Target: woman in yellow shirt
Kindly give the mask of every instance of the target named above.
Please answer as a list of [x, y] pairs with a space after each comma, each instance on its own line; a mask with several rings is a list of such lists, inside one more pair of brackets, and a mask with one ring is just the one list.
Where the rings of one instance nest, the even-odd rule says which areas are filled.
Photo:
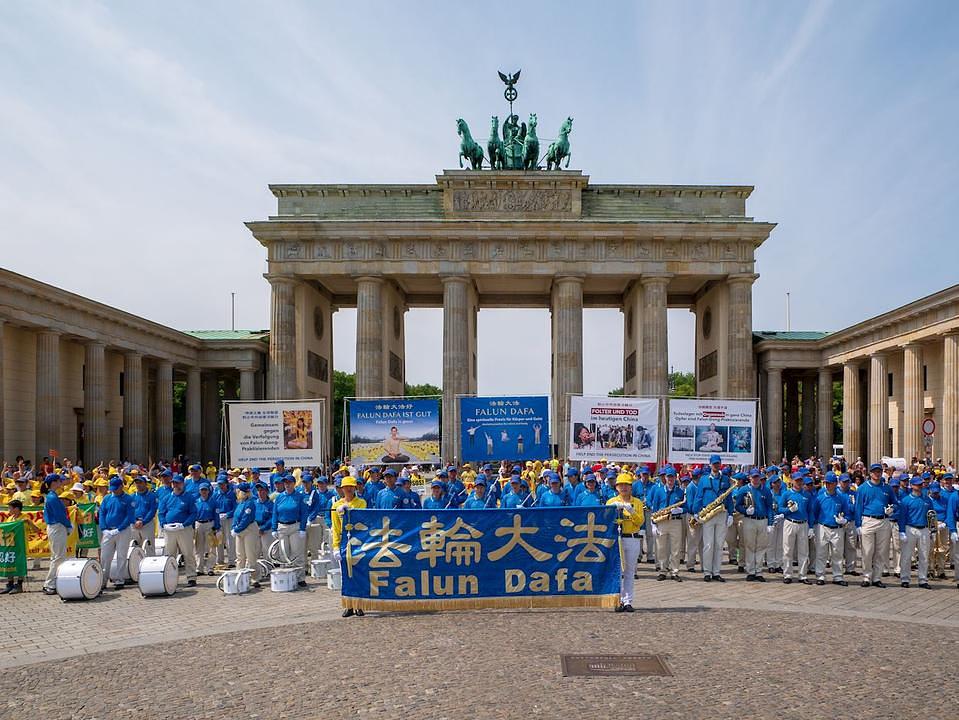
[[617, 507], [620, 511], [620, 517], [616, 520], [620, 530], [621, 576], [621, 598], [615, 612], [635, 612], [632, 603], [634, 592], [634, 573], [641, 550], [640, 532], [644, 523], [644, 506], [643, 501], [632, 496], [632, 479], [628, 473], [620, 473], [616, 479], [617, 495], [609, 499], [606, 504]]
[[[343, 528], [343, 519], [347, 509], [362, 509], [367, 507], [366, 501], [362, 498], [356, 496], [356, 479], [350, 476], [342, 479], [340, 487], [344, 496], [333, 503], [331, 515], [331, 536], [333, 551], [333, 556], [342, 573], [342, 566], [340, 544]], [[343, 612], [342, 617], [346, 618], [354, 615], [363, 616], [365, 612], [359, 608], [347, 607]]]

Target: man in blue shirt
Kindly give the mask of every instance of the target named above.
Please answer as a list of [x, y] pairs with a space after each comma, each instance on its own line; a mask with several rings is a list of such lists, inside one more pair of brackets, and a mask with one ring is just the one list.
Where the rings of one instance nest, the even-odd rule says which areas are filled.
[[692, 501], [698, 491], [699, 482], [702, 472], [700, 468], [694, 468], [691, 472], [690, 479], [685, 489], [687, 501], [685, 506], [686, 512], [684, 519], [686, 524], [685, 549], [685, 562], [688, 572], [695, 573], [697, 558], [702, 562], [702, 525], [697, 523], [695, 527], [690, 527], [690, 522], [694, 515], [692, 508]]
[[[727, 494], [720, 510], [707, 522], [701, 524], [702, 530], [702, 549], [704, 581], [726, 582], [721, 576], [722, 549], [727, 529], [732, 523], [732, 498]], [[695, 496], [691, 499], [692, 509], [698, 522], [698, 514], [730, 487], [730, 482], [721, 471], [722, 459], [717, 453], [709, 458], [711, 469], [708, 475], [701, 477]]]
[[218, 514], [223, 537], [223, 541], [219, 544], [216, 550], [216, 561], [222, 564], [226, 563], [229, 569], [235, 567], [236, 559], [236, 539], [229, 530], [233, 520], [237, 503], [235, 490], [227, 475], [221, 475], [217, 480], [217, 486], [213, 492], [213, 498]]
[[178, 554], [183, 556], [188, 586], [196, 586], [196, 562], [194, 536], [194, 527], [197, 514], [197, 510], [194, 497], [185, 491], [184, 478], [178, 474], [173, 476], [172, 491], [160, 501], [157, 515], [166, 540], [165, 551], [167, 555], [175, 558]]
[[155, 519], [158, 506], [158, 499], [156, 493], [148, 488], [146, 477], [138, 474], [134, 479], [135, 492], [132, 496], [134, 511], [134, 520], [131, 530], [131, 542], [137, 542], [146, 555], [154, 555]]
[[761, 575], [762, 557], [774, 529], [774, 516], [772, 504], [773, 500], [770, 492], [763, 484], [763, 475], [757, 467], [749, 473], [749, 483], [738, 490], [734, 491], [736, 511], [742, 516], [740, 531], [740, 539], [744, 549], [744, 565], [747, 581], [765, 582], [765, 578]]
[[766, 553], [767, 568], [770, 573], [779, 574], [783, 573], [783, 533], [785, 521], [782, 509], [782, 497], [785, 492], [781, 477], [778, 473], [768, 477], [768, 487], [772, 503], [773, 517], [773, 528]]
[[667, 580], [667, 572], [674, 581], [682, 581], [679, 575], [680, 557], [682, 543], [685, 507], [685, 492], [676, 481], [676, 469], [669, 465], [664, 473], [662, 485], [658, 483], [650, 487], [646, 494], [647, 517], [672, 505], [681, 504], [671, 509], [665, 520], [650, 524], [650, 534], [656, 545], [655, 557], [659, 558], [659, 573], [657, 581]]
[[832, 566], [833, 584], [843, 586], [848, 584], [843, 578], [845, 527], [854, 513], [846, 496], [837, 489], [838, 476], [832, 471], [828, 471], [825, 476], [824, 486], [814, 499], [812, 509], [812, 519], [816, 533], [817, 549], [815, 570], [817, 578], [816, 584], [820, 586], [825, 585], [825, 572], [827, 561]]
[[486, 509], [488, 506], [487, 502], [488, 500], [487, 494], [486, 479], [484, 475], [480, 475], [475, 478], [473, 491], [466, 500], [463, 505], [463, 509]]
[[108, 577], [116, 590], [122, 589], [127, 579], [127, 554], [130, 542], [130, 526], [134, 520], [134, 505], [132, 497], [124, 493], [122, 480], [115, 474], [109, 481], [109, 494], [104, 497], [99, 509], [99, 527], [101, 535], [100, 548], [100, 560], [103, 570], [103, 586], [105, 590]]
[[220, 520], [216, 504], [212, 496], [211, 486], [209, 482], [204, 480], [197, 485], [199, 495], [196, 501], [197, 511], [194, 539], [197, 557], [198, 573], [214, 576], [215, 553], [210, 549], [213, 539], [210, 535], [220, 533]]
[[783, 582], [789, 585], [792, 581], [792, 561], [793, 553], [797, 553], [799, 581], [804, 584], [811, 584], [807, 578], [808, 562], [808, 540], [814, 533], [810, 526], [812, 498], [804, 490], [804, 479], [800, 473], [795, 473], [791, 479], [793, 487], [782, 495], [780, 511], [784, 516], [783, 539], [784, 573]]
[[[948, 502], [948, 498], [942, 491], [942, 487], [938, 481], [932, 481], [928, 487], [928, 497], [937, 517], [936, 529], [933, 533], [932, 537], [930, 555], [930, 577], [944, 579], [946, 575], [947, 556], [949, 552], [949, 532], [945, 521]], [[935, 547], [938, 543], [941, 552], [935, 552]]]
[[912, 551], [918, 547], [918, 570], [919, 588], [930, 589], [927, 572], [928, 568], [930, 541], [930, 532], [927, 525], [927, 516], [930, 511], [934, 512], [930, 500], [922, 494], [924, 480], [920, 475], [911, 478], [911, 493], [900, 498], [897, 515], [899, 536], [901, 546], [900, 573], [901, 587], [908, 588], [910, 583]]
[[884, 563], [889, 556], [891, 529], [890, 519], [897, 513], [897, 501], [891, 489], [883, 480], [881, 463], [874, 463], [869, 467], [869, 480], [860, 485], [856, 493], [855, 519], [857, 532], [861, 540], [863, 575], [862, 587], [872, 586], [884, 588], [885, 584], [881, 580]]

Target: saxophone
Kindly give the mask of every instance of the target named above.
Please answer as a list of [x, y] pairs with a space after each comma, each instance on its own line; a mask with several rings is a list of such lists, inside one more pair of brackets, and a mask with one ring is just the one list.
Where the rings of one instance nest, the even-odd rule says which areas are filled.
[[654, 523], [659, 523], [667, 521], [670, 517], [672, 510], [681, 506], [685, 503], [685, 499], [665, 507], [660, 510], [655, 512], [650, 515], [650, 520]]
[[709, 521], [723, 509], [723, 504], [725, 500], [738, 486], [732, 483], [729, 488], [716, 497], [713, 501], [707, 504], [700, 512], [698, 521], [692, 516], [689, 521], [689, 527], [693, 529]]

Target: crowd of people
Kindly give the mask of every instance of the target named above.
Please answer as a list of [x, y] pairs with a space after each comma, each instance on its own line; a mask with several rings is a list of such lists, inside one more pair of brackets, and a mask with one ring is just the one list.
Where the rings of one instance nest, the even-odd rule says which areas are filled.
[[[255, 587], [264, 579], [262, 560], [276, 540], [299, 574], [298, 583], [304, 587], [309, 558], [317, 559], [325, 544], [338, 549], [346, 508], [405, 509], [482, 509], [612, 505], [617, 508], [623, 573], [619, 611], [632, 612], [637, 564], [644, 560], [657, 566], [657, 580], [679, 581], [700, 569], [705, 582], [723, 582], [723, 555], [749, 582], [766, 582], [766, 575], [781, 575], [783, 582], [847, 585], [849, 576], [861, 576], [862, 587], [885, 587], [883, 579], [897, 572], [902, 587], [909, 587], [915, 570], [919, 588], [929, 588], [929, 578], [943, 579], [952, 568], [959, 588], [959, 500], [953, 464], [915, 458], [905, 470], [837, 458], [784, 461], [767, 467], [729, 467], [714, 454], [705, 465], [651, 467], [602, 461], [592, 464], [531, 461], [474, 467], [469, 463], [422, 470], [415, 466], [357, 466], [339, 459], [326, 468], [286, 468], [280, 459], [272, 469], [228, 468], [177, 461], [144, 467], [131, 463], [104, 463], [88, 471], [66, 459], [56, 463], [46, 458], [35, 468], [22, 458], [3, 467], [0, 503], [14, 520], [30, 506], [42, 506], [51, 559], [42, 592], [55, 596], [57, 569], [66, 557], [71, 522], [67, 508], [73, 503], [94, 503], [104, 585], [119, 589], [129, 582], [125, 563], [114, 563], [135, 541], [147, 555], [157, 552], [180, 557], [187, 585], [196, 585], [196, 576], [238, 567], [253, 570]], [[9, 578], [1, 593], [22, 592], [24, 578]]]

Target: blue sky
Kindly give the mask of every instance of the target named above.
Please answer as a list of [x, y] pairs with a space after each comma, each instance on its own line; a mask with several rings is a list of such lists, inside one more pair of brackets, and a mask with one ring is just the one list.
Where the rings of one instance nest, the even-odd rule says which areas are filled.
[[[758, 254], [754, 328], [783, 329], [786, 291], [792, 294], [792, 329], [836, 330], [957, 282], [959, 251], [953, 226], [954, 188], [959, 178], [959, 3], [893, 3], [431, 3], [3, 3], [0, 7], [0, 209], [4, 222], [0, 265], [178, 328], [230, 327], [230, 291], [237, 292], [237, 327], [268, 327], [269, 300], [264, 251], [241, 223], [275, 211], [270, 182], [429, 182], [439, 170], [456, 165], [455, 117], [484, 130], [490, 114], [503, 110], [497, 70], [521, 69], [519, 112], [538, 112], [541, 136], [552, 137], [562, 118], [574, 116], [573, 164], [599, 182], [753, 184], [748, 213], [780, 224]], [[549, 390], [547, 311], [480, 312], [479, 391], [540, 393]], [[586, 312], [585, 391], [601, 393], [621, 383], [622, 320], [618, 311]], [[441, 381], [441, 312], [418, 309], [407, 314], [407, 372], [410, 382]], [[670, 363], [680, 370], [692, 368], [692, 324], [689, 312], [670, 311]], [[342, 311], [335, 316], [336, 368], [353, 370], [354, 312]], [[515, 351], [504, 353], [503, 338], [513, 338]]]

